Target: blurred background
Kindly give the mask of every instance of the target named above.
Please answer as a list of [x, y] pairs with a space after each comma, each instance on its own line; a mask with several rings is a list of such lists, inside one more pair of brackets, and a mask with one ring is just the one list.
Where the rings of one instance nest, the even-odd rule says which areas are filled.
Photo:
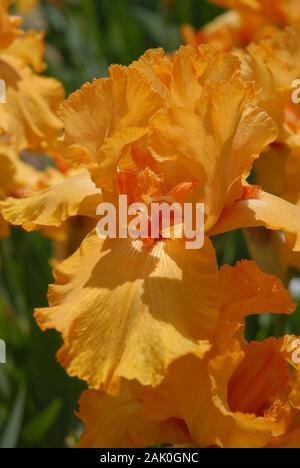
[[[7, 365], [0, 365], [0, 447], [73, 447], [81, 430], [81, 426], [74, 413], [77, 407], [77, 401], [83, 385], [75, 379], [70, 379], [55, 361], [55, 354], [61, 344], [58, 335], [54, 332], [41, 333], [32, 317], [33, 308], [46, 306], [47, 285], [53, 281], [50, 264], [54, 255], [52, 242], [37, 233], [28, 234], [14, 228], [11, 236], [0, 242], [0, 338], [7, 342]], [[189, 23], [198, 28], [219, 14], [221, 10], [203, 0], [51, 0], [38, 2], [32, 1], [32, 10], [19, 10], [24, 17], [25, 28], [41, 29], [46, 31], [48, 74], [62, 80], [68, 94], [77, 89], [85, 82], [106, 74], [110, 63], [128, 64], [139, 57], [147, 48], [162, 47], [167, 51], [173, 51], [181, 44], [180, 24]], [[224, 263], [235, 264], [238, 259], [249, 258], [246, 242], [242, 232], [235, 232], [216, 239], [215, 244], [220, 265]], [[271, 319], [266, 315], [260, 323], [256, 317], [249, 319], [247, 334], [249, 338], [262, 339], [275, 331]], [[289, 326], [298, 334], [295, 316]], [[24, 7], [24, 3], [20, 0], [19, 7]]]

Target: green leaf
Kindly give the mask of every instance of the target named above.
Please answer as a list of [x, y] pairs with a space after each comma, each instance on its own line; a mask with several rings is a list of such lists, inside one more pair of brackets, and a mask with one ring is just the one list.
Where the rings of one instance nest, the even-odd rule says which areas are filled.
[[25, 402], [25, 397], [26, 393], [24, 388], [21, 388], [18, 394], [11, 414], [7, 425], [0, 439], [0, 448], [16, 448], [19, 438], [23, 417]]
[[60, 399], [56, 399], [42, 411], [29, 422], [24, 428], [21, 434], [21, 438], [22, 442], [26, 445], [32, 445], [36, 444], [40, 441], [45, 437], [56, 422], [62, 407], [62, 402]]

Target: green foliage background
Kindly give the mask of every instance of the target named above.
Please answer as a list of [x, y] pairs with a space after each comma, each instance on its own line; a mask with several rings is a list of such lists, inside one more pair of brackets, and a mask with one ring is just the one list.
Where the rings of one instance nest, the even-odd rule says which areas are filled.
[[[51, 242], [36, 233], [29, 234], [13, 229], [12, 236], [0, 242], [0, 337], [7, 342], [7, 365], [0, 365], [0, 447], [61, 447], [72, 446], [78, 437], [81, 427], [74, 413], [79, 395], [83, 387], [82, 383], [68, 377], [55, 360], [55, 354], [61, 343], [57, 334], [53, 332], [41, 333], [32, 317], [33, 308], [47, 305], [46, 298], [47, 286], [52, 281], [50, 261], [53, 254]], [[180, 45], [179, 25], [188, 22], [198, 27], [217, 15], [221, 11], [204, 0], [93, 0], [64, 0], [57, 6], [42, 1], [40, 8], [26, 17], [25, 26], [47, 30], [47, 48], [48, 74], [62, 80], [68, 93], [78, 88], [85, 82], [106, 74], [110, 63], [127, 64], [136, 59], [148, 48], [159, 46], [170, 52]], [[246, 243], [241, 233], [236, 232], [216, 239], [215, 244], [220, 264], [225, 263], [233, 264], [239, 259], [248, 257]], [[267, 336], [272, 330], [271, 320], [267, 316], [261, 324], [255, 318], [250, 320], [248, 326], [248, 336], [254, 338]], [[292, 327], [297, 333], [296, 318]]]

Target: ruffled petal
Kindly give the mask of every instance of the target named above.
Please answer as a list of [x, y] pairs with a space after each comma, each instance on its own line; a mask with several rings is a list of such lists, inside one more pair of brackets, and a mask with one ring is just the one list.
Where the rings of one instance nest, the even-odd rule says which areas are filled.
[[232, 207], [224, 210], [217, 223], [209, 233], [210, 236], [230, 231], [241, 228], [263, 226], [272, 230], [282, 231], [292, 236], [291, 243], [295, 251], [300, 251], [300, 208], [280, 198], [260, 190], [255, 198], [244, 199], [234, 203]]
[[254, 102], [253, 89], [237, 78], [224, 83], [212, 83], [205, 86], [202, 97], [198, 100], [198, 108], [194, 111], [182, 108], [172, 108], [168, 112], [159, 114], [152, 119], [151, 126], [151, 146], [158, 161], [178, 167], [178, 174], [182, 173], [179, 167], [183, 166], [190, 171], [192, 180], [196, 179], [200, 199], [205, 202], [207, 220], [206, 225], [207, 229], [211, 228], [217, 220], [223, 208], [242, 196], [244, 179], [248, 176], [255, 158], [259, 156], [263, 149], [277, 137], [277, 131], [276, 126], [267, 114], [256, 106]]
[[60, 184], [46, 190], [34, 192], [25, 198], [17, 199], [10, 198], [0, 204], [0, 209], [3, 216], [6, 220], [12, 224], [20, 226], [29, 231], [39, 229], [44, 226], [59, 226], [67, 219], [73, 216], [82, 215], [96, 217], [96, 211], [97, 207], [102, 200], [101, 193], [95, 186], [91, 180], [89, 174], [86, 170], [81, 170], [80, 172], [68, 177], [65, 181]]
[[215, 19], [208, 23], [201, 29], [197, 31], [189, 25], [184, 25], [181, 29], [181, 34], [185, 43], [196, 47], [202, 44], [211, 44], [226, 52], [230, 52], [236, 47], [243, 46], [249, 42], [249, 36], [245, 30], [243, 21], [238, 11], [232, 10], [218, 16]]
[[[263, 26], [265, 24], [269, 24], [273, 23], [277, 26], [282, 27], [299, 22], [300, 18], [299, 5], [297, 0], [210, 0], [214, 3], [225, 8], [232, 8], [238, 10], [243, 15], [245, 20], [250, 17], [256, 18], [257, 25]], [[246, 23], [244, 27], [248, 27]]]
[[218, 346], [222, 351], [229, 349], [234, 337], [237, 333], [242, 342], [245, 325], [245, 318], [250, 315], [271, 313], [276, 314], [292, 314], [296, 307], [292, 300], [291, 296], [279, 279], [260, 270], [254, 261], [244, 261], [239, 263], [234, 267], [227, 265], [223, 266], [220, 271], [219, 277], [220, 317], [217, 328], [215, 339]]
[[52, 78], [39, 76], [34, 74], [30, 67], [24, 65], [23, 60], [12, 55], [2, 55], [0, 65], [0, 71], [7, 85], [6, 102], [5, 106], [1, 106], [1, 129], [7, 133], [10, 138], [11, 142], [18, 150], [48, 148], [59, 135], [62, 128], [62, 124], [56, 114], [59, 103], [64, 99], [64, 90], [60, 82]]
[[[108, 162], [111, 167], [107, 173], [107, 177], [112, 177], [121, 154], [122, 148], [141, 137], [147, 130], [149, 118], [156, 112], [163, 102], [162, 98], [149, 81], [133, 65], [129, 67], [114, 66], [110, 67], [110, 79], [97, 79], [91, 84], [85, 84], [79, 91], [75, 93], [61, 106], [60, 115], [65, 127], [65, 132], [60, 144], [64, 155], [73, 165], [93, 164], [97, 161], [101, 165], [104, 159], [104, 165]], [[123, 145], [119, 144], [123, 141]]]
[[[64, 97], [64, 91], [61, 85], [57, 80], [47, 77], [31, 76], [31, 78], [20, 82], [18, 86], [18, 93], [16, 97], [16, 117], [20, 119], [20, 115], [23, 119], [24, 132], [30, 147], [35, 148], [40, 147], [44, 142], [50, 144], [58, 137], [62, 127], [60, 121], [56, 115], [57, 105]], [[7, 104], [9, 107], [9, 100]]]
[[261, 343], [252, 342], [245, 347], [245, 357], [233, 374], [228, 384], [228, 403], [232, 411], [247, 413], [259, 414], [260, 411], [265, 409], [265, 405], [275, 397], [291, 380], [288, 365], [286, 361], [284, 353], [281, 353], [282, 341], [271, 338]]
[[44, 34], [43, 32], [29, 30], [16, 40], [5, 50], [5, 54], [12, 55], [23, 61], [24, 65], [30, 65], [36, 72], [40, 73], [45, 69], [46, 65], [43, 59], [45, 51]]
[[271, 436], [274, 425], [274, 421], [264, 419], [253, 414], [233, 413], [229, 407], [227, 399], [229, 381], [235, 370], [242, 361], [244, 355], [241, 351], [237, 350], [231, 353], [227, 352], [209, 361], [205, 359], [200, 360], [193, 356], [188, 356], [179, 360], [171, 366], [168, 377], [156, 390], [140, 390], [139, 398], [143, 401], [143, 416], [153, 420], [162, 421], [172, 416], [181, 419], [186, 423], [194, 443], [201, 448], [213, 447], [230, 448], [253, 448], [264, 447]]
[[280, 96], [280, 92], [286, 90], [292, 92], [292, 82], [299, 77], [299, 69], [300, 49], [299, 45], [300, 29], [299, 24], [288, 28], [284, 31], [276, 34], [272, 37], [250, 45], [247, 50], [248, 54], [243, 58], [248, 65], [248, 78], [253, 79], [261, 86], [262, 90], [261, 99], [266, 100], [271, 98], [277, 100]]
[[80, 250], [57, 268], [55, 272], [56, 284], [49, 289], [49, 308], [37, 310], [35, 316], [42, 329], [55, 328], [63, 334], [64, 344], [58, 354], [58, 359], [71, 375], [85, 380], [95, 389], [101, 388], [110, 393], [117, 393], [121, 378], [137, 380], [144, 385], [156, 386], [161, 382], [171, 362], [190, 352], [202, 357], [210, 347], [208, 340], [212, 337], [218, 317], [216, 293], [217, 269], [214, 249], [207, 238], [203, 249], [196, 251], [186, 250], [183, 242], [157, 242], [152, 249], [144, 249], [140, 241], [120, 240], [101, 240], [93, 232], [83, 243]]
[[129, 384], [123, 384], [121, 391], [119, 396], [111, 396], [101, 392], [90, 390], [83, 393], [80, 399], [80, 409], [79, 416], [87, 427], [81, 437], [78, 448], [139, 448], [153, 446], [159, 444], [185, 444], [190, 442], [189, 434], [183, 422], [175, 419], [175, 418], [160, 422], [151, 421], [142, 417], [141, 413], [142, 403], [131, 393]]
[[240, 74], [240, 63], [238, 58], [233, 55], [225, 54], [211, 46], [203, 46], [196, 48], [188, 47], [181, 47], [171, 56], [166, 56], [161, 48], [147, 51], [139, 61], [133, 65], [152, 82], [152, 84], [163, 97], [168, 107], [177, 107], [194, 110], [197, 105], [199, 99], [203, 92], [202, 88], [208, 82], [216, 82], [221, 83], [229, 80]]

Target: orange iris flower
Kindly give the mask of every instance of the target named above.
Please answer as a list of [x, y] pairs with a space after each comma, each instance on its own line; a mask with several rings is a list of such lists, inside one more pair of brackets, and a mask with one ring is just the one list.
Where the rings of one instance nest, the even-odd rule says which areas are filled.
[[205, 43], [210, 43], [226, 51], [230, 51], [235, 48], [244, 47], [250, 43], [271, 36], [277, 31], [287, 26], [300, 22], [300, 0], [211, 0], [211, 2], [223, 7], [231, 10], [221, 15], [216, 19], [209, 23], [200, 30], [196, 31], [189, 25], [182, 26], [182, 37], [186, 43], [195, 46]]
[[44, 34], [30, 30], [25, 32], [18, 29], [21, 22], [21, 18], [9, 16], [8, 11], [10, 1], [1, 2], [0, 15], [0, 75], [6, 86], [6, 105], [0, 105], [0, 131], [9, 136], [11, 144], [18, 150], [28, 149], [37, 150], [50, 150], [52, 143], [59, 134], [62, 125], [56, 115], [58, 106], [64, 98], [64, 91], [61, 83], [54, 79], [38, 75], [46, 68], [43, 60], [44, 52]]
[[[44, 171], [38, 170], [39, 160], [34, 166], [26, 163], [27, 150], [46, 150], [54, 153], [54, 140], [58, 136], [61, 124], [55, 113], [58, 105], [64, 98], [63, 88], [59, 82], [53, 79], [43, 77], [36, 75], [46, 68], [43, 61], [44, 47], [44, 37], [43, 33], [32, 31], [25, 32], [20, 29], [21, 18], [9, 15], [8, 10], [11, 2], [3, 0], [0, 7], [0, 74], [4, 84], [3, 92], [6, 102], [0, 103], [0, 162], [1, 166], [0, 189], [0, 196], [2, 200], [9, 196], [21, 197], [31, 189], [44, 189], [60, 182], [65, 178], [59, 172], [51, 167]], [[0, 223], [0, 237], [9, 234], [8, 225], [1, 216]]]
[[[255, 81], [259, 87], [259, 103], [275, 120], [279, 130], [279, 134], [277, 139], [255, 164], [256, 180], [265, 190], [287, 200], [292, 203], [299, 206], [300, 200], [299, 168], [300, 164], [300, 109], [299, 104], [293, 102], [293, 93], [298, 92], [292, 84], [300, 77], [300, 52], [299, 48], [300, 26], [296, 25], [276, 34], [272, 38], [263, 40], [255, 44], [251, 44], [245, 51], [239, 53], [243, 64], [244, 75], [247, 79]], [[285, 243], [281, 242], [281, 256], [284, 263], [300, 269], [299, 254], [292, 253]]]
[[210, 350], [203, 359], [190, 354], [172, 363], [163, 382], [155, 389], [123, 380], [119, 395], [113, 396], [97, 390], [89, 390], [83, 393], [80, 402], [80, 416], [86, 426], [78, 447], [142, 447], [160, 444], [201, 447], [248, 448], [273, 446], [288, 447], [299, 447], [300, 419], [299, 392], [299, 366], [292, 362], [287, 345], [289, 337], [278, 339], [272, 338], [260, 343], [247, 343], [243, 337], [245, 319], [248, 315], [269, 313], [291, 314], [295, 308], [289, 295], [279, 280], [260, 271], [253, 261], [239, 262], [235, 267], [223, 266], [215, 278], [216, 302], [218, 318]]
[[[214, 250], [209, 237], [214, 234], [242, 227], [261, 225], [287, 233], [289, 242], [296, 250], [300, 250], [300, 210], [293, 205], [256, 187], [249, 186], [246, 181], [254, 161], [277, 136], [277, 129], [269, 115], [257, 105], [256, 87], [242, 78], [239, 60], [235, 57], [218, 52], [212, 47], [182, 48], [171, 58], [160, 50], [149, 51], [139, 60], [128, 67], [111, 66], [109, 78], [96, 80], [71, 96], [61, 107], [60, 113], [65, 129], [60, 145], [60, 150], [68, 162], [80, 172], [53, 188], [19, 200], [10, 199], [0, 205], [5, 219], [28, 230], [39, 229], [43, 226], [57, 226], [70, 217], [82, 214], [96, 219], [96, 208], [101, 200], [115, 201], [118, 194], [125, 193], [134, 199], [151, 199], [159, 194], [182, 198], [188, 201], [205, 203], [205, 245], [198, 251], [187, 251], [183, 242], [170, 239], [161, 240], [145, 248], [142, 242], [118, 239], [100, 240], [93, 230], [75, 254], [55, 269], [56, 284], [49, 289], [49, 308], [36, 311], [36, 317], [42, 329], [55, 328], [63, 334], [64, 344], [58, 354], [58, 359], [71, 375], [86, 380], [91, 387], [117, 395], [122, 379], [139, 381], [142, 385], [157, 386], [162, 382], [171, 363], [183, 356], [191, 354], [202, 358], [208, 352], [219, 316], [216, 300], [215, 282], [218, 274]], [[152, 183], [144, 183], [147, 175]]]

